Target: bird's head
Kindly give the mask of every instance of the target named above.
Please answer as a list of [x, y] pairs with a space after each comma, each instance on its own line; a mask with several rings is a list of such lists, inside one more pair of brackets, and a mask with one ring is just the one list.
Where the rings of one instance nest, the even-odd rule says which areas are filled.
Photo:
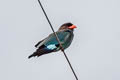
[[60, 30], [66, 30], [67, 29], [74, 30], [74, 28], [78, 28], [76, 26], [71, 23], [65, 23], [62, 25], [61, 26], [59, 29]]

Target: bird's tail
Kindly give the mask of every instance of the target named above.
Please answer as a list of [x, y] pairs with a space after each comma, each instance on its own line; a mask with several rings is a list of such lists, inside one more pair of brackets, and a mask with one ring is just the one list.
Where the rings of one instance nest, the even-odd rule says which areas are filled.
[[28, 55], [28, 59], [32, 57], [38, 56], [36, 57], [38, 57], [42, 55], [47, 54], [52, 52], [52, 50], [39, 49], [38, 50], [29, 56]]
[[35, 52], [29, 56], [28, 55], [28, 59], [32, 57], [38, 56], [36, 57], [38, 57], [44, 54], [39, 52], [40, 53], [36, 52]]
[[29, 57], [28, 55], [28, 59], [35, 56], [34, 52], [33, 55], [32, 53]]
[[45, 48], [45, 46], [42, 46], [40, 47], [32, 54], [27, 58], [29, 58], [37, 56], [38, 57], [42, 55], [50, 53], [54, 51], [55, 50], [50, 50]]

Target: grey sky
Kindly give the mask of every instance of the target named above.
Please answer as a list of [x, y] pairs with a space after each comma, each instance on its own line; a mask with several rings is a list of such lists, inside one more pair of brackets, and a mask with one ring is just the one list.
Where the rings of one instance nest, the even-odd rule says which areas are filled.
[[[56, 31], [59, 27], [59, 26], [66, 22], [71, 22], [78, 27], [74, 32], [75, 36], [73, 41], [70, 47], [66, 51], [67, 54], [80, 80], [120, 80], [120, 4], [120, 0], [41, 0], [44, 7]], [[73, 75], [62, 53], [63, 52], [59, 52], [53, 53], [36, 58], [27, 59], [27, 57], [35, 51], [35, 47], [34, 46], [37, 42], [46, 37], [52, 32], [37, 1], [38, 0], [0, 0], [0, 37], [1, 35], [0, 44], [0, 80], [75, 80]]]

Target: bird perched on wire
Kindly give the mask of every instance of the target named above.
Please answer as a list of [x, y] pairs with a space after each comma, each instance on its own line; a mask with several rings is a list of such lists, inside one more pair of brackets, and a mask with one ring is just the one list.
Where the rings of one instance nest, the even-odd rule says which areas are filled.
[[[53, 32], [52, 34], [51, 34], [46, 38], [38, 42], [35, 46], [37, 49], [35, 52], [28, 57], [29, 58], [37, 56], [38, 57], [42, 55], [47, 54], [52, 52], [56, 52], [60, 50], [61, 48], [59, 42], [57, 40], [55, 35], [54, 34]], [[63, 49], [65, 49], [69, 47], [73, 39], [74, 35], [73, 32], [75, 27], [76, 29], [76, 26], [71, 23], [66, 23], [62, 25], [61, 26], [56, 33], [62, 45]]]

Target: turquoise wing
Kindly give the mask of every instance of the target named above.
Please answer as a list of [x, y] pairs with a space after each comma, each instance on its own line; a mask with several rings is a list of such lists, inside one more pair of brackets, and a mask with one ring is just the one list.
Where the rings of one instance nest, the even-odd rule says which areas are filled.
[[[44, 45], [48, 46], [46, 45], [57, 44], [55, 45], [59, 44], [54, 34], [52, 34], [54, 33], [50, 34], [48, 38], [46, 40], [44, 44]], [[56, 33], [61, 43], [64, 43], [65, 39], [71, 34], [67, 32], [58, 32]]]
[[[72, 36], [70, 32], [66, 32], [60, 31], [62, 32], [56, 32], [57, 35], [64, 49], [65, 49], [70, 45], [73, 38], [73, 34]], [[54, 34], [52, 34], [54, 33], [50, 34], [48, 38], [45, 40], [44, 44], [45, 46], [54, 45], [59, 45], [59, 44]]]

